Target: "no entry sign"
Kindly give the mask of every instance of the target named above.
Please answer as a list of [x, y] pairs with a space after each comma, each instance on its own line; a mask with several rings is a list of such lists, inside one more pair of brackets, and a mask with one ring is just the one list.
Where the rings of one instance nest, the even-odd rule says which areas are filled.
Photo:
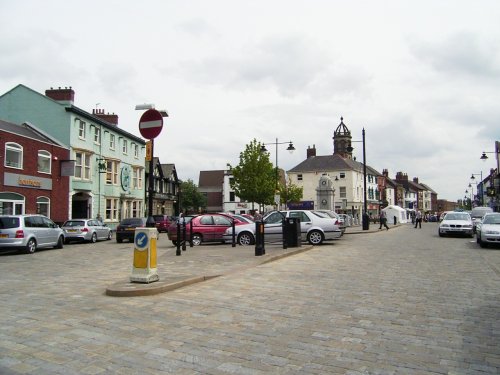
[[157, 137], [160, 133], [162, 129], [163, 125], [163, 117], [160, 112], [154, 109], [150, 109], [143, 113], [140, 119], [139, 125], [139, 129], [142, 136], [147, 139], [153, 139]]

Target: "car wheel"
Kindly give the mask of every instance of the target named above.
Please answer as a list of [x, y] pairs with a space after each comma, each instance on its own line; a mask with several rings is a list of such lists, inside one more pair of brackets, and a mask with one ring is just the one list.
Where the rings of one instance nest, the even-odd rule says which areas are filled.
[[94, 232], [91, 237], [91, 238], [90, 242], [92, 243], [96, 243], [97, 241], [97, 234]]
[[107, 238], [107, 240], [111, 240], [112, 238], [112, 231], [109, 231]]
[[116, 242], [118, 243], [122, 243], [123, 241], [123, 239], [122, 238], [117, 236], [116, 238]]
[[199, 234], [193, 234], [192, 240], [193, 246], [197, 246], [201, 244], [202, 242], [202, 236]]
[[323, 241], [323, 233], [317, 230], [314, 230], [310, 232], [309, 233], [307, 237], [308, 241], [311, 245], [320, 245]]
[[443, 237], [445, 235], [440, 231], [438, 231], [439, 237]]
[[242, 232], [244, 233], [240, 233], [237, 238], [237, 243], [240, 245], [245, 246], [254, 244], [254, 237], [251, 233], [247, 232]]
[[30, 239], [29, 239], [25, 249], [25, 253], [29, 254], [33, 254], [36, 250], [36, 240], [32, 238]]
[[57, 243], [55, 247], [57, 249], [62, 249], [64, 245], [63, 246], [64, 242], [64, 237], [62, 236], [60, 236]]

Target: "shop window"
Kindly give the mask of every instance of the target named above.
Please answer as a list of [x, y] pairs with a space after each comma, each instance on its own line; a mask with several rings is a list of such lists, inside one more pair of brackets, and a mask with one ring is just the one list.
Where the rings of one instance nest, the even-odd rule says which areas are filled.
[[36, 204], [37, 206], [37, 213], [45, 216], [50, 217], [50, 202], [49, 198], [45, 197], [38, 197], [37, 200]]
[[5, 162], [4, 166], [13, 168], [22, 169], [23, 167], [23, 147], [16, 143], [9, 142], [5, 144], [5, 159], [4, 157]]

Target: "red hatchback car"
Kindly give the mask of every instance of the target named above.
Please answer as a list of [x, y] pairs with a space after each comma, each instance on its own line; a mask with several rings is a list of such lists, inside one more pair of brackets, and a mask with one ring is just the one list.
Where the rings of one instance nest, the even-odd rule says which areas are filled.
[[[192, 228], [193, 238], [192, 236], [193, 245], [197, 246], [205, 242], [220, 242], [224, 243], [223, 236], [227, 228], [232, 225], [232, 221], [233, 219], [236, 225], [246, 224], [248, 223], [224, 214], [203, 214], [195, 217], [186, 216], [186, 240], [189, 241], [190, 237], [190, 226], [192, 223]], [[177, 222], [173, 222], [168, 229], [168, 237], [174, 245], [177, 245]]]

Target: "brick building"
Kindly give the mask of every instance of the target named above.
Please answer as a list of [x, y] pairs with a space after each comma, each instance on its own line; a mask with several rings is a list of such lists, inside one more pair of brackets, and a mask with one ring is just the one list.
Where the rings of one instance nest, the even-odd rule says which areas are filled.
[[56, 222], [61, 223], [68, 219], [68, 200], [60, 197], [67, 197], [69, 189], [69, 177], [64, 176], [64, 164], [68, 161], [70, 152], [68, 148], [30, 123], [24, 123], [20, 125], [0, 120], [0, 156], [3, 160], [0, 163], [0, 214], [32, 214], [39, 213], [45, 215]]

